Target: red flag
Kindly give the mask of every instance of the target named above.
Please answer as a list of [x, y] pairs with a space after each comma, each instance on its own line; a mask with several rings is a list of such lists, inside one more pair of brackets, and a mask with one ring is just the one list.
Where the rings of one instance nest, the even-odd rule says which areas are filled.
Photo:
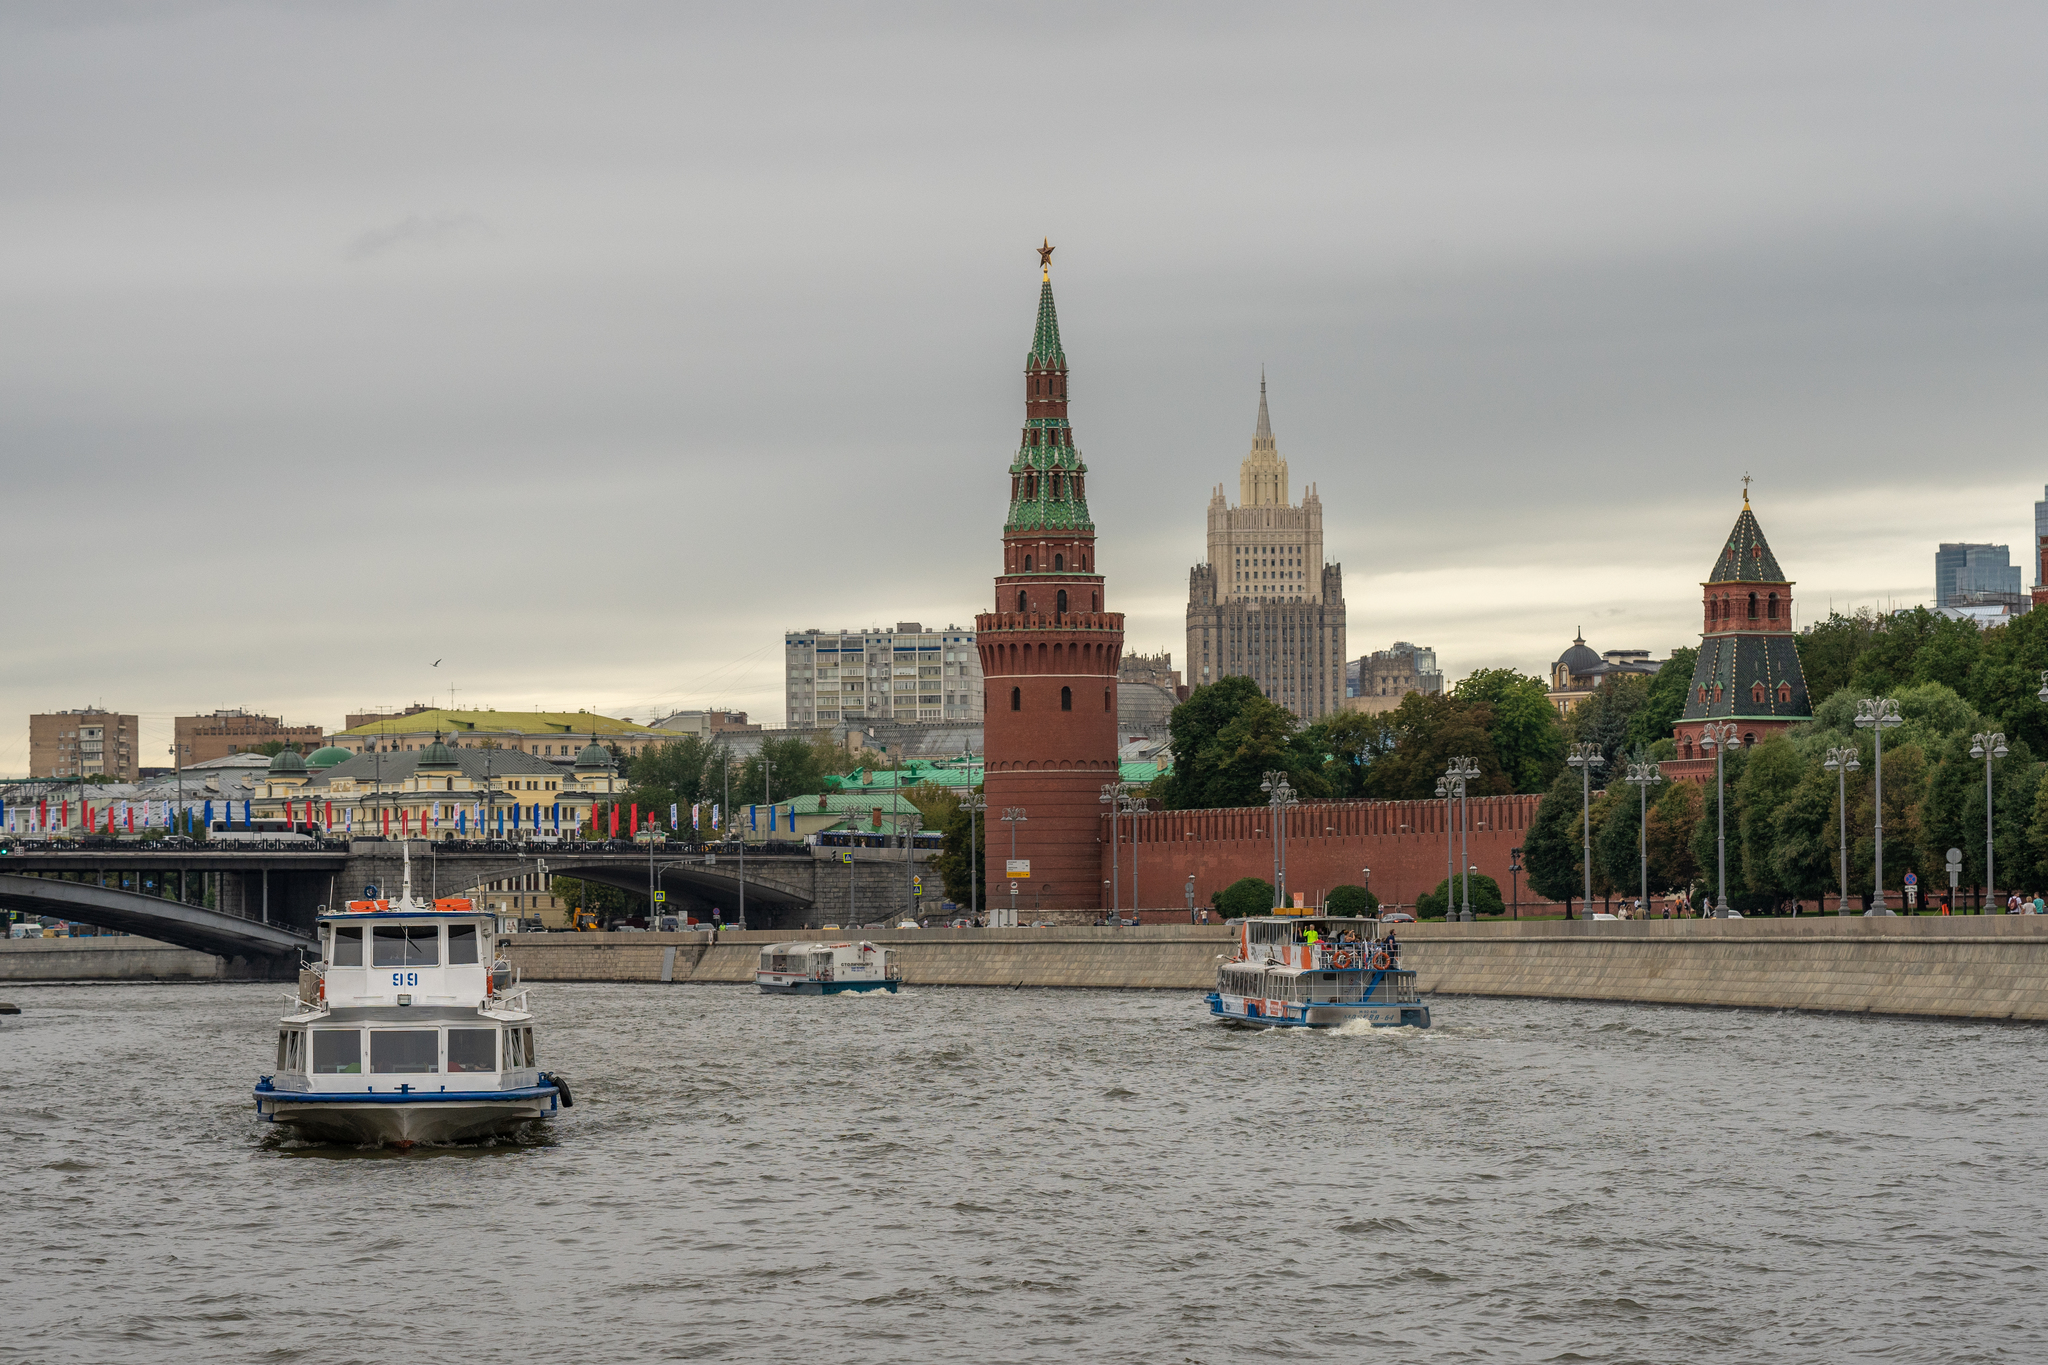
[[127, 832], [134, 833], [134, 812], [132, 804], [126, 806], [124, 811], [126, 819]]
[[637, 837], [638, 815], [637, 803], [632, 803], [631, 808], [629, 832], [632, 836]]
[[409, 838], [409, 809], [400, 811], [401, 821], [401, 839]]
[[109, 802], [105, 809], [105, 832], [111, 835], [114, 831], [115, 821], [113, 804]]
[[47, 805], [47, 799], [41, 799], [38, 803], [38, 828], [42, 830], [48, 830]]
[[331, 800], [323, 803], [324, 806], [325, 826], [330, 832], [333, 828], [332, 809]]
[[382, 834], [388, 838], [389, 830], [389, 822], [390, 810], [387, 808], [381, 811], [382, 821]]
[[68, 797], [60, 802], [60, 827], [68, 829], [69, 819], [69, 804]]
[[615, 838], [618, 831], [618, 814], [615, 802], [609, 806], [609, 836]]
[[289, 828], [292, 824], [294, 819], [293, 804], [291, 800], [287, 799], [284, 804], [284, 816]]

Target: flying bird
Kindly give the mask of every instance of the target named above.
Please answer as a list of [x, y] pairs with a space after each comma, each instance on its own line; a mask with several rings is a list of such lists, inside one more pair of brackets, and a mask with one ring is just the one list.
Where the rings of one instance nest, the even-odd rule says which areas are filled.
[[432, 667], [438, 667], [440, 662], [443, 660], [438, 659], [433, 662]]

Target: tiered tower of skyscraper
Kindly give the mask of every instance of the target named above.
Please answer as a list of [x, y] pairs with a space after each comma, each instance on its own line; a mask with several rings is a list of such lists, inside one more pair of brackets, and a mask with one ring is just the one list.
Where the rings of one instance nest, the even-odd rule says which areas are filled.
[[993, 611], [977, 616], [976, 634], [985, 682], [986, 863], [991, 903], [1009, 904], [1004, 862], [1011, 856], [1011, 831], [1000, 819], [1007, 808], [1022, 808], [1026, 818], [1015, 826], [1016, 856], [1031, 864], [1017, 901], [1025, 923], [1039, 913], [1091, 909], [1105, 903], [1100, 873], [1100, 842], [1107, 809], [1100, 801], [1101, 786], [1117, 779], [1116, 681], [1123, 637], [1123, 616], [1106, 610], [1104, 577], [1097, 571], [1094, 528], [1085, 497], [1087, 467], [1074, 443], [1068, 416], [1068, 375], [1049, 278], [1050, 246], [1041, 249], [1043, 273], [1035, 331], [1026, 366], [1026, 415], [1021, 442], [1009, 469], [1010, 497]]

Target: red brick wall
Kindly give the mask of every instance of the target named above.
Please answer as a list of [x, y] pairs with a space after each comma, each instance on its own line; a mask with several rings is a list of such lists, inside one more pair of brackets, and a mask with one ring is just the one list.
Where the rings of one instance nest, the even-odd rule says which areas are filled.
[[[1288, 891], [1305, 893], [1311, 905], [1332, 886], [1364, 883], [1361, 868], [1371, 867], [1370, 887], [1384, 903], [1411, 906], [1419, 893], [1432, 890], [1446, 875], [1446, 813], [1443, 801], [1377, 802], [1303, 802], [1288, 813]], [[1132, 904], [1132, 870], [1136, 862], [1138, 903], [1151, 907], [1184, 905], [1186, 877], [1194, 873], [1196, 906], [1208, 906], [1211, 895], [1243, 877], [1273, 878], [1268, 809], [1260, 807], [1224, 810], [1155, 812], [1121, 820], [1117, 854], [1124, 907]], [[1542, 797], [1529, 795], [1471, 799], [1467, 804], [1469, 831], [1462, 841], [1474, 866], [1500, 884], [1504, 900], [1513, 899], [1509, 849], [1521, 846]], [[1100, 879], [1111, 877], [1109, 820], [1100, 817]], [[1521, 878], [1521, 900], [1524, 910], [1551, 905], [1531, 894]]]

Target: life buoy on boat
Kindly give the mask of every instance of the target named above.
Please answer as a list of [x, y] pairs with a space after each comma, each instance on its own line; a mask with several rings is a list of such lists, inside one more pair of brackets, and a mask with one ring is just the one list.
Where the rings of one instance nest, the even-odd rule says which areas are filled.
[[1376, 970], [1386, 970], [1390, 964], [1389, 954], [1382, 948], [1374, 950], [1371, 960], [1371, 967]]
[[1338, 949], [1334, 956], [1334, 966], [1339, 969], [1352, 969], [1358, 967], [1358, 957], [1356, 952], [1348, 948]]

